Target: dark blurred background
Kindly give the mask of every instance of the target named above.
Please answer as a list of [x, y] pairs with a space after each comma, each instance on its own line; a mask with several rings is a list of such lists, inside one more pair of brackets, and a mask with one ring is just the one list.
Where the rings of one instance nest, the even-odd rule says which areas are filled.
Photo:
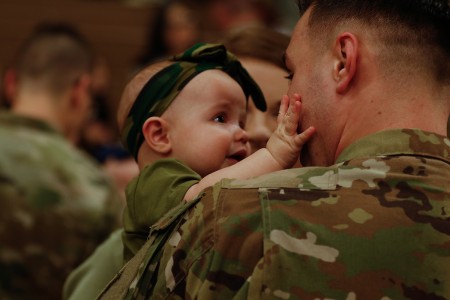
[[[165, 0], [128, 0], [124, 1], [112, 0], [0, 0], [0, 69], [2, 74], [11, 62], [19, 46], [38, 23], [45, 21], [63, 21], [73, 24], [92, 43], [100, 58], [99, 77], [97, 84], [108, 94], [107, 113], [111, 115], [113, 121], [118, 101], [125, 84], [135, 69], [137, 61], [145, 49], [149, 47], [151, 43], [149, 36], [152, 32], [156, 18]], [[261, 2], [261, 6], [268, 8], [273, 18], [270, 25], [278, 30], [289, 33], [295, 23], [296, 15], [295, 0], [250, 0], [249, 2]], [[205, 11], [210, 2], [214, 1], [229, 4], [244, 0], [193, 0], [199, 8], [199, 15], [206, 18], [209, 11]], [[213, 32], [214, 26], [210, 24], [211, 20], [204, 19], [203, 29], [209, 30], [209, 36], [218, 36]]]
[[89, 40], [93, 45], [95, 49], [105, 60], [108, 70], [108, 86], [111, 98], [110, 113], [114, 111], [120, 94], [128, 75], [132, 61], [139, 52], [143, 46], [149, 18], [153, 18], [154, 5], [133, 6], [117, 1], [56, 0], [1, 0], [0, 5], [0, 68], [5, 69], [14, 57], [15, 52], [24, 39], [30, 34], [35, 25], [43, 21], [64, 21], [75, 25]]

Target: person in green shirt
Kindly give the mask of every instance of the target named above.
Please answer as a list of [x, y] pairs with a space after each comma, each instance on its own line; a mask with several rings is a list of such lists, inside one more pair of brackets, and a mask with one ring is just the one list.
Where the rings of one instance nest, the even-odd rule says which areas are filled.
[[21, 46], [11, 67], [6, 84], [11, 92], [11, 110], [0, 112], [0, 289], [0, 299], [39, 299], [60, 300], [64, 282], [67, 275], [93, 253], [97, 246], [105, 240], [110, 233], [121, 226], [122, 202], [118, 190], [98, 164], [76, 146], [79, 135], [90, 113], [93, 57], [91, 45], [71, 24], [55, 22], [44, 22], [37, 25]]

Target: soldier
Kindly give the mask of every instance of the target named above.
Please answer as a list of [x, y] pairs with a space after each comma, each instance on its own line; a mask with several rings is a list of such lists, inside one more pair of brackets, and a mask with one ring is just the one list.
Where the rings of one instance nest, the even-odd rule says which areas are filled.
[[14, 65], [10, 72], [9, 89], [13, 98], [10, 112], [3, 111], [0, 115], [0, 267], [0, 299], [60, 299], [65, 277], [80, 263], [119, 225], [121, 207], [119, 195], [97, 164], [74, 146], [81, 128], [89, 113], [91, 101], [90, 91], [92, 56], [91, 48], [82, 36], [71, 26], [64, 24], [41, 24], [32, 34], [19, 51]]
[[448, 0], [423, 1], [419, 0], [348, 0], [299, 0], [300, 15], [285, 56], [286, 64], [291, 73], [288, 94], [300, 93], [303, 101], [301, 128], [315, 125], [317, 132], [307, 145], [303, 161], [316, 166], [280, 171], [249, 180], [225, 180], [206, 190], [199, 200], [179, 207], [152, 227], [148, 242], [114, 279], [101, 295], [101, 299], [136, 299], [450, 299], [450, 141], [446, 136], [446, 121], [450, 111], [448, 83], [450, 79], [450, 19]]

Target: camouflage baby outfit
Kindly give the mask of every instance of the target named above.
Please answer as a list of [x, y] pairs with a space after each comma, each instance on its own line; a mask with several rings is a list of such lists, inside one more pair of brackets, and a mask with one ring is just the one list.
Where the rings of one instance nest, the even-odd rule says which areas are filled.
[[418, 130], [399, 130], [381, 132], [365, 137], [346, 148], [333, 166], [294, 169], [281, 171], [249, 180], [225, 180], [206, 190], [200, 201], [180, 206], [154, 226], [149, 241], [115, 278], [101, 296], [105, 299], [254, 299], [450, 299], [450, 140], [443, 136]]
[[118, 226], [122, 207], [119, 195], [97, 165], [66, 141], [63, 136], [48, 125], [40, 121], [7, 113], [0, 113], [0, 120], [0, 299], [61, 299], [63, 283], [67, 275], [79, 264]]

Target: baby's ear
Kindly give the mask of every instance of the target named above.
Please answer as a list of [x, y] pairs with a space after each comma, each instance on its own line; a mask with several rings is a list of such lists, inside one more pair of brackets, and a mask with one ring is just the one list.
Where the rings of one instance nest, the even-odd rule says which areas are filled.
[[171, 143], [167, 136], [168, 130], [168, 123], [163, 119], [159, 117], [151, 117], [146, 120], [142, 128], [143, 135], [148, 146], [154, 151], [162, 155], [167, 154], [171, 151]]

